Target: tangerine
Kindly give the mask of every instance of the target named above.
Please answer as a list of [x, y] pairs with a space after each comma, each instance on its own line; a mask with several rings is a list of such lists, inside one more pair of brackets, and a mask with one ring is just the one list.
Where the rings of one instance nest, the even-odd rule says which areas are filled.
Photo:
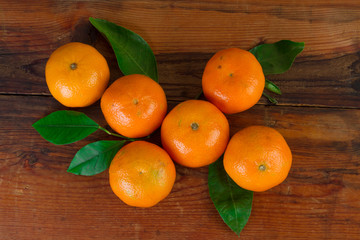
[[202, 86], [205, 97], [223, 112], [228, 114], [232, 114], [244, 111], [256, 104], [262, 95], [265, 84], [265, 78], [260, 64], [253, 54], [247, 51], [237, 48], [230, 48], [217, 52], [208, 62], [204, 70], [202, 78]]
[[77, 42], [71, 42], [60, 47], [53, 52], [47, 62], [45, 70], [46, 81], [50, 92], [56, 100], [68, 107], [85, 107], [94, 103], [100, 99], [108, 84], [110, 75], [109, 67], [104, 57], [93, 47], [89, 45]]
[[279, 184], [285, 180], [290, 170], [292, 162], [292, 154], [290, 148], [281, 134], [276, 130], [272, 128], [263, 126], [251, 126], [237, 132], [230, 140], [225, 151], [223, 162], [225, 170], [230, 177], [241, 187], [248, 190], [260, 192], [265, 191]]
[[109, 173], [109, 180], [112, 191], [125, 203], [131, 206], [140, 207], [150, 207], [155, 205], [169, 195], [174, 184], [176, 176], [176, 172], [174, 164], [168, 154], [163, 149], [156, 145], [145, 141], [136, 141], [128, 144], [119, 150], [110, 164]]
[[223, 113], [211, 103], [203, 100], [188, 100], [179, 104], [172, 109], [165, 118], [161, 127], [161, 139], [163, 147], [169, 154], [174, 161], [182, 165], [195, 168], [205, 166], [215, 161], [221, 156], [225, 149], [229, 139], [229, 124]]
[[104, 93], [101, 99], [101, 109], [106, 120], [112, 129], [126, 137], [135, 138], [143, 137], [147, 136], [157, 129], [161, 124], [166, 114], [167, 108], [167, 103], [164, 91], [159, 84], [147, 76], [138, 74], [132, 74], [117, 79]]

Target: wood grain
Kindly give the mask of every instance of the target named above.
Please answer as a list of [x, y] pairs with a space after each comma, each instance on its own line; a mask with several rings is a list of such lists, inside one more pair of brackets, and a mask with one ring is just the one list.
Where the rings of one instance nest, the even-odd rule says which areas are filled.
[[[305, 60], [299, 57], [288, 72], [278, 75], [274, 75], [267, 77], [281, 88], [283, 95], [276, 97], [281, 105], [304, 106], [315, 106], [356, 108], [360, 108], [360, 52], [336, 58], [324, 60]], [[161, 54], [156, 56], [158, 64], [159, 80], [161, 85], [164, 89], [168, 99], [172, 101], [181, 101], [194, 98], [201, 92], [201, 80], [203, 71], [207, 61], [211, 58], [212, 54], [192, 53], [181, 53], [177, 54]], [[44, 78], [45, 66], [48, 56], [45, 56], [25, 63], [26, 59], [22, 56], [12, 56], [8, 58], [0, 58], [0, 68], [4, 69], [0, 78], [0, 93], [6, 94], [35, 95], [44, 95], [51, 96]], [[100, 39], [98, 44], [94, 45], [107, 57], [111, 72], [111, 82], [123, 75], [119, 69], [114, 55], [104, 39]], [[269, 104], [268, 100], [264, 96], [259, 102], [259, 104]], [[38, 54], [30, 54], [29, 58], [38, 57]]]
[[357, 0], [334, 1], [330, 2], [325, 0], [319, 1], [306, 0], [299, 3], [295, 1], [259, 1], [206, 0], [196, 1], [185, 0], [175, 1], [168, 0], [142, 1], [135, 1], [131, 0], [99, 2], [93, 0], [80, 2], [76, 1], [42, 1], [30, 2], [23, 0], [15, 2], [1, 1], [2, 43], [7, 46], [6, 53], [22, 53], [45, 52], [69, 41], [79, 38], [75, 31], [79, 23], [86, 21], [89, 16], [106, 19], [115, 22], [140, 34], [150, 43], [156, 54], [165, 53], [192, 52], [214, 52], [227, 47], [234, 46], [246, 49], [253, 47], [261, 42], [273, 42], [284, 39], [289, 39], [306, 42], [309, 47], [303, 56], [316, 56], [317, 58], [336, 57], [352, 53], [358, 49], [359, 45], [360, 8]]
[[[286, 39], [305, 42], [305, 48], [287, 73], [267, 77], [281, 88], [283, 95], [277, 97], [280, 105], [271, 107], [263, 97], [255, 107], [242, 113], [228, 116], [232, 134], [247, 126], [256, 124], [274, 127], [282, 133], [292, 149], [294, 159], [290, 174], [284, 183], [264, 193], [255, 193], [251, 218], [241, 234], [242, 239], [360, 239], [360, 177], [360, 5], [358, 0], [332, 1], [323, 0], [285, 1], [182, 0], [163, 0], [55, 1], [51, 0], [29, 1], [21, 0], [16, 2], [0, 0], [0, 239], [234, 239], [238, 239], [222, 220], [210, 200], [207, 185], [207, 168], [191, 169], [177, 165], [177, 179], [171, 194], [154, 208], [144, 209], [130, 207], [121, 202], [109, 188], [107, 171], [92, 177], [76, 176], [65, 172], [75, 153], [86, 144], [102, 139], [116, 139], [99, 131], [74, 144], [57, 146], [47, 142], [30, 126], [37, 120], [56, 110], [66, 109], [50, 96], [45, 82], [44, 71], [47, 59], [56, 48], [71, 41], [78, 41], [92, 45], [102, 53], [110, 64], [111, 82], [121, 76], [113, 51], [107, 42], [87, 21], [90, 16], [109, 20], [137, 32], [148, 42], [156, 55], [160, 82], [166, 93], [171, 108], [181, 101], [193, 98], [201, 91], [201, 77], [206, 62], [218, 50], [230, 47], [249, 49], [259, 44]], [[101, 125], [108, 128], [97, 103], [90, 107], [76, 110], [82, 111]], [[160, 145], [159, 130], [148, 140]]]
[[[253, 2], [249, 4], [236, 4], [231, 1], [196, 3], [192, 1], [154, 1], [145, 7], [137, 1], [110, 2], [102, 6], [92, 1], [84, 3], [74, 2], [59, 3], [51, 6], [52, 11], [48, 12], [49, 6], [43, 1], [31, 6], [25, 1], [19, 4], [0, 4], [1, 13], [3, 17], [0, 46], [0, 93], [42, 95], [50, 95], [44, 81], [44, 72], [46, 61], [53, 50], [59, 46], [70, 41], [79, 41], [94, 45], [108, 60], [111, 70], [111, 81], [121, 76], [111, 48], [104, 39], [88, 22], [87, 17], [93, 16], [107, 19], [136, 31], [148, 41], [157, 56], [159, 67], [160, 80], [167, 94], [169, 100], [182, 100], [195, 97], [201, 90], [201, 77], [205, 64], [215, 51], [232, 46], [248, 49], [260, 43], [274, 42], [283, 39], [306, 42], [305, 49], [288, 73], [268, 77], [283, 89], [284, 95], [278, 98], [282, 105], [303, 105], [358, 108], [360, 99], [360, 16], [360, 7], [356, 6], [355, 1], [348, 1], [341, 4], [326, 5], [318, 3], [303, 2], [301, 7], [296, 4], [283, 3], [277, 6]], [[255, 26], [261, 30], [245, 28], [250, 18], [257, 19]], [[269, 29], [269, 20], [272, 26], [281, 26], [281, 32], [289, 35], [278, 34], [273, 28]], [[123, 14], [108, 14], [116, 8]], [[36, 10], [37, 18], [29, 20]], [[321, 24], [326, 24], [327, 32], [322, 29]], [[267, 100], [263, 98], [259, 103], [266, 104]], [[258, 40], [260, 36], [266, 36], [269, 38]], [[285, 29], [292, 26], [291, 32]], [[335, 43], [329, 36], [336, 38]], [[190, 21], [191, 18], [192, 24], [182, 21]], [[171, 19], [163, 21], [167, 16]], [[342, 29], [339, 35], [337, 29]], [[96, 9], [96, 14], [91, 13]]]
[[[1, 140], [0, 147], [0, 178], [1, 192], [0, 216], [6, 216], [6, 221], [0, 221], [0, 232], [3, 239], [72, 239], [76, 238], [111, 239], [233, 239], [235, 236], [222, 221], [209, 198], [207, 183], [207, 168], [191, 169], [177, 165], [177, 179], [171, 194], [163, 201], [153, 208], [141, 209], [126, 206], [112, 193], [108, 183], [108, 176], [107, 172], [91, 177], [76, 176], [65, 172], [75, 152], [86, 144], [99, 139], [111, 139], [99, 131], [84, 140], [70, 145], [56, 146], [43, 140], [31, 126], [36, 120], [55, 110], [63, 108], [53, 98], [37, 96], [0, 96], [0, 106], [2, 114], [0, 125]], [[274, 106], [270, 107], [259, 105], [243, 113], [228, 116], [231, 126], [231, 134], [249, 125], [258, 124], [274, 127], [282, 133], [292, 149], [294, 159], [292, 169], [286, 182], [264, 193], [255, 193], [252, 213], [249, 222], [241, 234], [244, 239], [274, 239], [278, 238], [309, 239], [338, 239], [345, 235], [347, 239], [357, 239], [360, 233], [358, 196], [360, 192], [359, 164], [360, 154], [360, 111], [353, 109], [338, 109]], [[83, 110], [89, 116], [102, 125], [106, 125], [97, 104]], [[159, 135], [157, 131], [150, 141], [159, 144]], [[9, 110], [8, 105], [15, 106]], [[172, 102], [171, 107], [178, 103]]]

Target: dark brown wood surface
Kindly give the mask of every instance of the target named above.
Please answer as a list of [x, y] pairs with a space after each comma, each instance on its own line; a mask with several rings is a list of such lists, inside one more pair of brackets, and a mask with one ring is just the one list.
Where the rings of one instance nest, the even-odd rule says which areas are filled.
[[[0, 211], [0, 239], [239, 239], [236, 235], [224, 223], [210, 200], [207, 184], [207, 168], [191, 169], [177, 165], [177, 177], [173, 190], [167, 198], [154, 207], [146, 209], [129, 207], [120, 201], [112, 192], [108, 183], [108, 172], [91, 177], [77, 176], [65, 172], [75, 153], [88, 143], [102, 139], [114, 139], [101, 132], [96, 132], [85, 139], [73, 144], [56, 146], [44, 140], [31, 126], [37, 120], [56, 110], [66, 109], [51, 96], [45, 83], [44, 68], [49, 55], [58, 47], [71, 41], [78, 41], [93, 45], [107, 58], [111, 71], [111, 82], [121, 75], [114, 54], [106, 41], [88, 22], [88, 16], [106, 19], [137, 32], [150, 44], [157, 58], [160, 83], [165, 90], [171, 108], [181, 101], [193, 98], [200, 92], [202, 71], [208, 59], [218, 50], [230, 47], [249, 49], [261, 43], [271, 43], [283, 39], [305, 42], [305, 49], [286, 74], [269, 76], [283, 91], [277, 106], [269, 106], [266, 99], [261, 99], [257, 105], [245, 112], [227, 116], [231, 126], [231, 134], [247, 126], [258, 124], [274, 127], [283, 134], [293, 152], [293, 166], [287, 179], [281, 185], [262, 193], [255, 193], [251, 217], [241, 234], [240, 239], [360, 239], [360, 2], [354, 1], [232, 1], [228, 0], [186, 1], [140, 1], [136, 0], [110, 1], [8, 1], [0, 0]], [[103, 126], [107, 126], [97, 102], [93, 106], [76, 110], [82, 111]], [[150, 141], [159, 144], [159, 131], [155, 131]]]

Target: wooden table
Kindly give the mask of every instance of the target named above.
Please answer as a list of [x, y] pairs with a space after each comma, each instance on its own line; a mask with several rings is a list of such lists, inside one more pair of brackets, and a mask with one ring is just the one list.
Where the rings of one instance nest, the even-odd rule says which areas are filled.
[[[120, 201], [109, 188], [107, 171], [92, 177], [78, 176], [65, 172], [75, 153], [86, 144], [102, 139], [114, 139], [99, 131], [75, 144], [56, 146], [44, 140], [31, 126], [37, 120], [56, 110], [66, 109], [51, 96], [45, 83], [44, 68], [49, 55], [59, 46], [74, 40], [93, 45], [107, 58], [111, 71], [111, 82], [121, 76], [113, 51], [106, 41], [87, 20], [89, 16], [106, 19], [137, 32], [150, 44], [157, 58], [160, 83], [164, 88], [171, 107], [184, 100], [194, 98], [201, 90], [201, 75], [207, 60], [218, 50], [230, 47], [249, 49], [261, 43], [271, 43], [284, 39], [305, 42], [305, 48], [288, 73], [268, 77], [284, 91], [277, 106], [270, 106], [265, 98], [248, 111], [228, 116], [232, 134], [246, 126], [257, 124], [274, 127], [284, 135], [293, 152], [293, 166], [285, 182], [269, 191], [254, 194], [253, 210], [248, 223], [240, 235], [242, 239], [360, 239], [360, 11], [360, 2], [356, 0], [332, 1], [233, 1], [227, 0], [187, 1], [142, 1], [138, 0], [108, 1], [0, 1], [0, 134], [0, 239], [239, 239], [224, 223], [209, 198], [207, 182], [207, 167], [193, 169], [177, 166], [176, 182], [170, 196], [154, 207], [147, 209], [129, 207]], [[107, 126], [97, 101], [93, 106], [76, 110], [83, 112], [103, 126]], [[160, 144], [158, 130], [149, 141]]]

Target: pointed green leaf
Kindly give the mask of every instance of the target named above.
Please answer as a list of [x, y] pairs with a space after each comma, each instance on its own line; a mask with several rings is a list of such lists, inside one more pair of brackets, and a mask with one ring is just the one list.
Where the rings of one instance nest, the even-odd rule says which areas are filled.
[[124, 75], [135, 74], [142, 74], [147, 76], [158, 82], [158, 77], [156, 60], [154, 55], [150, 47], [147, 43], [142, 37], [135, 33], [125, 28], [108, 21], [100, 19], [96, 19], [91, 17], [89, 19], [92, 25], [101, 33], [105, 36], [111, 45], [115, 53], [118, 63], [120, 69]]
[[208, 180], [209, 190], [210, 196], [217, 210], [224, 221], [238, 236], [246, 224], [250, 216], [252, 205], [253, 196], [253, 192], [243, 189], [236, 184], [228, 175], [225, 170], [223, 164], [223, 155], [215, 162], [209, 166]]
[[291, 66], [295, 58], [304, 48], [304, 42], [294, 42], [287, 40], [282, 40], [272, 44], [265, 44], [259, 45], [250, 50], [250, 51], [257, 59], [260, 63], [263, 69], [264, 75], [275, 74], [279, 74], [284, 72], [288, 70]]
[[40, 134], [44, 139], [52, 143], [59, 145], [72, 143], [80, 140], [86, 137], [97, 130], [99, 127], [99, 125], [83, 113], [75, 111], [62, 110], [54, 112], [43, 118], [39, 120], [32, 125]]
[[125, 144], [126, 140], [121, 141], [98, 141], [87, 145], [82, 148], [77, 152], [72, 161], [67, 171], [77, 175], [81, 175], [90, 176], [103, 172], [105, 170], [109, 167], [112, 160], [116, 154], [121, 148]]

